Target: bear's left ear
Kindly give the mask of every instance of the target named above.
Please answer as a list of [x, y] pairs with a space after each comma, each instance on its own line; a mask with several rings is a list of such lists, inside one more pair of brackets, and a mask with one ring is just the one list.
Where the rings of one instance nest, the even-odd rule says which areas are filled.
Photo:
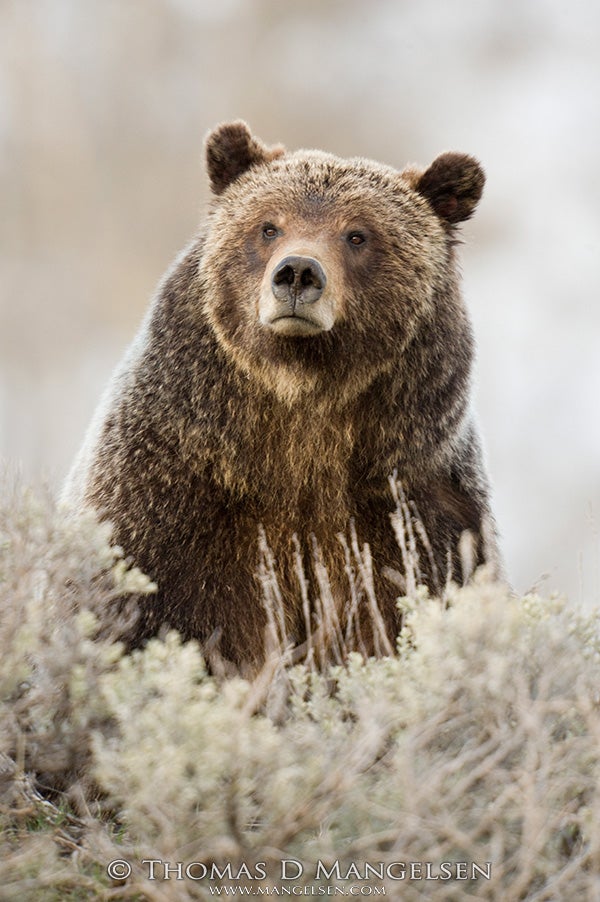
[[430, 166], [420, 177], [415, 185], [416, 190], [427, 199], [438, 216], [447, 223], [454, 224], [466, 220], [472, 215], [481, 196], [485, 181], [485, 175], [478, 161], [469, 155], [450, 152], [438, 156]]
[[281, 156], [284, 152], [283, 146], [267, 147], [252, 135], [246, 123], [240, 120], [219, 125], [206, 137], [206, 153], [207, 167], [211, 188], [214, 194], [219, 195], [236, 179], [252, 166], [268, 162]]

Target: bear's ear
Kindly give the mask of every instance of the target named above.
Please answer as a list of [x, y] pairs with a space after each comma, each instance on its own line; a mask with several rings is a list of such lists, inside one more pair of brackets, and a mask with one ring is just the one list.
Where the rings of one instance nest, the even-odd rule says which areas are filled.
[[466, 220], [472, 215], [481, 196], [485, 180], [485, 176], [481, 166], [473, 157], [463, 154], [449, 152], [438, 156], [426, 171], [418, 179], [415, 186], [416, 190], [427, 199], [438, 216], [447, 223], [453, 224]]
[[283, 146], [267, 147], [252, 135], [246, 123], [240, 120], [219, 125], [206, 137], [206, 151], [207, 169], [211, 187], [214, 194], [219, 195], [236, 179], [252, 166], [268, 162], [281, 156], [284, 152]]

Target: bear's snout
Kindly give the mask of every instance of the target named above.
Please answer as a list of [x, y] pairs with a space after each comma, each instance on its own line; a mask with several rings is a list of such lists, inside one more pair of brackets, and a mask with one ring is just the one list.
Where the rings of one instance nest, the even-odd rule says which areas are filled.
[[262, 284], [259, 306], [259, 319], [260, 323], [279, 336], [298, 337], [305, 337], [317, 335], [332, 328], [336, 319], [332, 292], [323, 266], [317, 259], [309, 254], [290, 253], [284, 256], [271, 268], [267, 268]]
[[278, 301], [289, 305], [293, 311], [300, 305], [313, 304], [321, 297], [327, 281], [326, 275], [320, 263], [312, 257], [291, 255], [286, 257], [276, 266], [271, 279], [271, 286], [273, 294]]

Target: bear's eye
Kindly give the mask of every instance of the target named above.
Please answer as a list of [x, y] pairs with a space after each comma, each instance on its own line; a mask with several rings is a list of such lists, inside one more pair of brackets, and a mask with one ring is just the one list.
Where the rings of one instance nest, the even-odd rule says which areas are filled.
[[352, 231], [347, 235], [347, 239], [348, 243], [356, 247], [361, 245], [366, 242], [366, 237], [363, 232], [357, 231]]
[[266, 223], [262, 229], [262, 234], [265, 239], [271, 240], [275, 238], [279, 235], [279, 229], [271, 223]]

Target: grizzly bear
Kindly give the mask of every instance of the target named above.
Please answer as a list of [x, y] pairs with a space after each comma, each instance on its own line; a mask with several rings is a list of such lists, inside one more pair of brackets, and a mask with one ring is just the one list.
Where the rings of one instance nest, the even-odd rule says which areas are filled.
[[[469, 399], [474, 339], [459, 287], [457, 225], [472, 215], [483, 190], [484, 174], [476, 159], [460, 153], [443, 153], [425, 171], [412, 165], [401, 171], [361, 158], [345, 160], [324, 152], [267, 147], [240, 120], [219, 126], [207, 137], [206, 154], [212, 201], [205, 226], [168, 272], [137, 337], [113, 379], [67, 482], [64, 498], [75, 509], [91, 507], [114, 525], [114, 538], [132, 560], [159, 585], [157, 593], [139, 601], [139, 616], [125, 639], [134, 648], [169, 625], [247, 673], [263, 664], [266, 652], [265, 553], [271, 563], [287, 640], [305, 649], [312, 630], [323, 629], [322, 592], [328, 591], [338, 630], [347, 644], [369, 654], [381, 649], [381, 624], [391, 650], [401, 625], [397, 601], [410, 550], [420, 580], [437, 592], [447, 579], [462, 579], [459, 540], [468, 533], [474, 562], [498, 570], [497, 543], [480, 443]], [[399, 491], [408, 537], [400, 543], [391, 526], [392, 490]], [[371, 556], [373, 579], [353, 561], [352, 546]]]

